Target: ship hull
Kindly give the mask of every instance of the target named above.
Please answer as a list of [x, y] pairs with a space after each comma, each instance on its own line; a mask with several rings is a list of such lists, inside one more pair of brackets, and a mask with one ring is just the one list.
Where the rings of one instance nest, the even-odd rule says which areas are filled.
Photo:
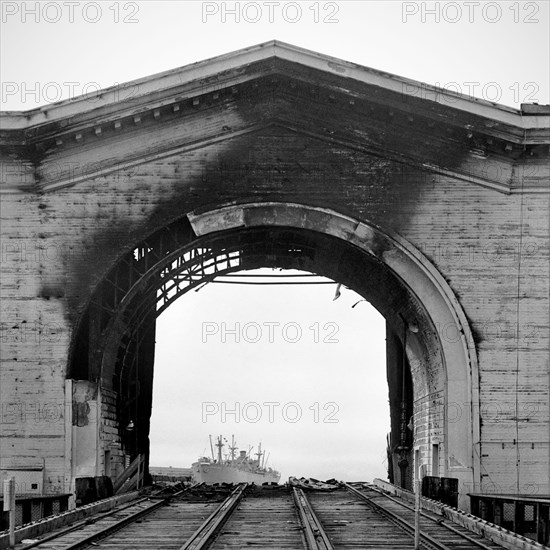
[[257, 485], [265, 483], [278, 483], [280, 477], [280, 473], [271, 472], [267, 471], [263, 472], [256, 472], [228, 465], [224, 465], [208, 463], [196, 463], [192, 465], [192, 473], [193, 481], [197, 483], [215, 484], [218, 483], [253, 483]]

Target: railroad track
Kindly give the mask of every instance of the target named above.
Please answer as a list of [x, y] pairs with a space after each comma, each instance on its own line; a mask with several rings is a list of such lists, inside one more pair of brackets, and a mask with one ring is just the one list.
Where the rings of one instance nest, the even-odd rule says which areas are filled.
[[103, 548], [162, 549], [180, 549], [185, 542], [190, 539], [207, 518], [231, 495], [231, 489], [221, 487], [204, 489], [191, 488], [169, 495], [155, 494], [147, 498], [143, 498], [112, 510], [92, 517], [56, 531], [28, 544], [16, 544], [16, 550], [36, 548], [40, 550], [74, 550], [99, 546]]
[[[16, 549], [71, 550], [95, 547], [104, 549], [223, 550], [253, 547], [265, 550], [299, 549], [314, 550], [382, 549], [409, 550], [413, 547], [414, 525], [414, 510], [407, 504], [367, 484], [343, 484], [337, 490], [329, 492], [304, 491], [296, 487], [280, 486], [259, 487], [242, 484], [232, 487], [193, 487], [168, 496], [158, 495], [140, 500], [53, 533], [36, 542], [17, 545]], [[460, 527], [428, 513], [423, 513], [421, 523], [421, 548], [432, 550], [446, 550], [457, 548], [464, 550], [493, 550], [500, 547]]]
[[[420, 547], [432, 550], [450, 550], [457, 548], [468, 550], [494, 550], [502, 547], [488, 540], [434, 514], [421, 511], [420, 530]], [[372, 509], [392, 523], [403, 533], [409, 536], [409, 540], [414, 537], [414, 508], [405, 502], [390, 496], [379, 489], [367, 484], [359, 484], [360, 488], [355, 487], [351, 484], [343, 483], [343, 487], [349, 492], [364, 502]], [[393, 544], [391, 548], [399, 548]]]

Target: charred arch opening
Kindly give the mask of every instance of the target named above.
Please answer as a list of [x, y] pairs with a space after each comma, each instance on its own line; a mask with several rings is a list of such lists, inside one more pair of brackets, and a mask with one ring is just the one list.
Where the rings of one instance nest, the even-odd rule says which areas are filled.
[[[188, 291], [227, 273], [268, 267], [306, 271], [330, 278], [354, 290], [372, 304], [387, 319], [388, 341], [394, 351], [392, 364], [388, 363], [390, 401], [399, 404], [392, 407], [391, 453], [400, 445], [400, 454], [391, 462], [395, 465], [403, 458], [411, 465], [412, 434], [403, 438], [404, 424], [415, 412], [412, 405], [422, 397], [429, 400], [446, 383], [446, 359], [434, 320], [411, 284], [391, 267], [401, 252], [399, 246], [389, 245], [380, 232], [342, 217], [336, 218], [339, 227], [331, 226], [331, 214], [319, 209], [308, 209], [314, 213], [309, 222], [275, 214], [272, 206], [261, 213], [259, 220], [242, 222], [242, 210], [235, 218], [222, 213], [212, 225], [207, 215], [198, 221], [192, 215], [184, 216], [156, 231], [122, 256], [96, 288], [81, 319], [73, 340], [67, 378], [92, 381], [103, 393], [110, 392], [116, 402], [109, 413], [117, 427], [119, 437], [109, 443], [118, 450], [119, 463], [125, 455], [148, 452], [149, 417], [151, 412], [155, 319], [175, 300]], [[406, 382], [405, 410], [403, 406], [402, 385], [390, 381], [404, 378]], [[409, 327], [417, 327], [407, 340], [404, 353], [403, 344]], [[130, 433], [125, 429], [131, 422], [136, 429]], [[368, 243], [364, 247], [357, 244], [358, 237]], [[394, 466], [394, 481], [401, 481]]]

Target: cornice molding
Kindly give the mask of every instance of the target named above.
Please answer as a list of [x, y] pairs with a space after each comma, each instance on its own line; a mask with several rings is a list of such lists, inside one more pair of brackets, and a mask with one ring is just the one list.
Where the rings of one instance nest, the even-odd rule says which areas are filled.
[[265, 122], [250, 125], [233, 130], [229, 129], [222, 134], [217, 134], [181, 145], [166, 148], [159, 152], [147, 154], [137, 154], [136, 157], [110, 166], [91, 169], [80, 175], [70, 174], [39, 186], [41, 192], [51, 192], [72, 186], [80, 182], [85, 181], [130, 169], [137, 166], [167, 158], [247, 135], [261, 132], [273, 128], [278, 128], [299, 135], [312, 138], [323, 142], [371, 155], [382, 157], [392, 161], [417, 168], [429, 173], [442, 175], [462, 181], [479, 185], [505, 194], [526, 193], [547, 193], [549, 191], [536, 186], [514, 187], [511, 182], [507, 184], [497, 179], [488, 177], [482, 178], [471, 172], [449, 169], [411, 159], [405, 159], [399, 152], [386, 151], [377, 151], [370, 147], [360, 145], [356, 142], [334, 137], [321, 131], [299, 126], [295, 121], [287, 120], [281, 117]]
[[[275, 41], [273, 41], [124, 84], [137, 92], [132, 97], [121, 99], [121, 87], [102, 89], [95, 101], [81, 97], [29, 111], [1, 113], [0, 147], [5, 156], [29, 162], [35, 166], [36, 189], [43, 192], [64, 188], [82, 181], [227, 139], [275, 124], [334, 144], [338, 140], [309, 124], [296, 124], [283, 112], [258, 117], [245, 128], [232, 129], [175, 147], [168, 146], [165, 150], [149, 153], [80, 175], [62, 176], [55, 182], [45, 181], [41, 174], [53, 159], [81, 156], [91, 149], [106, 147], [104, 139], [114, 135], [129, 140], [137, 132], [162, 131], [164, 125], [207, 107], [221, 107], [230, 102], [238, 101], [243, 93], [270, 93], [284, 100], [297, 89], [301, 100], [315, 100], [333, 110], [356, 110], [362, 118], [369, 109], [379, 117], [381, 112], [388, 121], [410, 121], [407, 130], [421, 139], [426, 138], [469, 149], [472, 156], [480, 161], [496, 155], [513, 165], [521, 157], [545, 158], [550, 142], [550, 106], [528, 106], [522, 111], [476, 99]], [[432, 162], [412, 159], [410, 163], [432, 172], [447, 175], [506, 193], [518, 192], [518, 185], [511, 180], [503, 181], [473, 173], [464, 174]], [[380, 150], [367, 141], [362, 142], [358, 131], [356, 137], [339, 138], [342, 146], [388, 157], [403, 163], [398, 151]], [[544, 186], [527, 186], [521, 192], [547, 192]], [[387, 123], [387, 132], [400, 132], [400, 127]], [[373, 119], [373, 128], [382, 121]]]
[[[245, 67], [250, 64], [275, 58], [306, 66], [323, 72], [413, 97], [419, 97], [419, 91], [426, 96], [433, 94], [433, 98], [426, 97], [424, 101], [448, 105], [453, 102], [453, 109], [465, 111], [492, 119], [501, 123], [527, 127], [538, 127], [538, 123], [533, 121], [522, 123], [522, 111], [513, 108], [433, 86], [389, 73], [370, 68], [278, 41], [273, 40], [267, 42], [171, 70], [128, 82], [124, 86], [128, 88], [132, 87], [137, 90], [136, 98], [176, 88], [183, 83], [215, 77]], [[82, 96], [23, 112], [5, 112], [7, 129], [25, 128], [65, 118], [80, 113], [119, 103], [121, 90], [121, 86], [114, 86], [100, 91], [97, 102], [90, 104], [89, 98]]]

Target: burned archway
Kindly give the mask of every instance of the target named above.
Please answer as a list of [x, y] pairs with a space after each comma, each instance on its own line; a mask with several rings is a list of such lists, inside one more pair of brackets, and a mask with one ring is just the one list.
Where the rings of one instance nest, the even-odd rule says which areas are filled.
[[[418, 462], [432, 464], [431, 447], [435, 441], [438, 446], [438, 469], [444, 474], [459, 478], [464, 492], [477, 474], [472, 442], [477, 441], [477, 430], [471, 412], [477, 398], [476, 360], [466, 319], [449, 287], [431, 264], [406, 241], [378, 227], [349, 218], [329, 210], [288, 203], [257, 203], [229, 206], [203, 212], [190, 213], [156, 231], [120, 258], [94, 292], [74, 338], [67, 378], [89, 381], [99, 387], [101, 419], [106, 415], [117, 429], [107, 443], [119, 449], [119, 463], [126, 452], [147, 452], [152, 378], [152, 346], [156, 317], [175, 300], [189, 290], [227, 273], [266, 267], [298, 269], [322, 275], [348, 286], [369, 301], [384, 316], [397, 344], [406, 340], [406, 354], [413, 381], [415, 447]], [[125, 437], [124, 427], [140, 413], [141, 432], [132, 445]], [[447, 416], [450, 404], [453, 408], [453, 417]]]
[[[6, 405], [0, 473], [25, 481], [29, 467], [42, 469], [41, 493], [74, 493], [74, 478], [116, 476], [123, 457], [121, 405], [150, 385], [155, 318], [159, 310], [153, 289], [170, 299], [158, 269], [167, 258], [218, 256], [223, 267], [223, 250], [257, 238], [261, 266], [281, 264], [291, 251], [293, 263], [312, 250], [308, 268], [350, 285], [385, 313], [396, 364], [404, 338], [414, 381], [414, 431], [419, 463], [432, 461], [430, 446], [438, 449], [441, 476], [461, 478], [460, 492], [548, 493], [548, 185], [548, 106], [523, 104], [519, 110], [476, 99], [274, 41], [128, 83], [140, 92], [132, 98], [121, 98], [117, 87], [102, 90], [94, 103], [85, 96], [29, 111], [3, 115], [2, 160], [9, 168], [2, 190], [4, 233], [4, 332], [1, 394]], [[271, 254], [266, 243], [283, 241], [278, 254]], [[174, 269], [168, 269], [164, 282], [172, 287]], [[54, 402], [58, 412], [52, 422], [48, 411]], [[458, 505], [468, 510], [466, 497]]]

